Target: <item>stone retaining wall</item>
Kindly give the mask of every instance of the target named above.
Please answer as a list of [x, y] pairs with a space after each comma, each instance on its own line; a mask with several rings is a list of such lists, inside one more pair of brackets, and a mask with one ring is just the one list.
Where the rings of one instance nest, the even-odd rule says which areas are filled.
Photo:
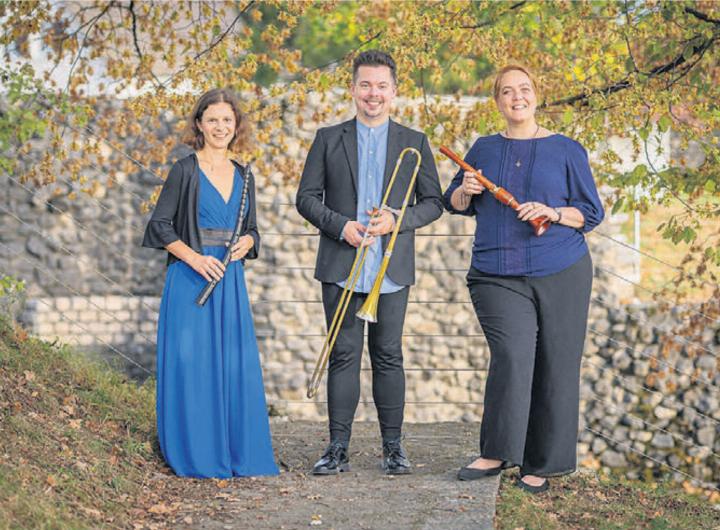
[[[0, 274], [12, 274], [26, 281], [28, 302], [22, 318], [34, 332], [46, 338], [76, 343], [117, 361], [120, 353], [153, 370], [156, 313], [164, 279], [165, 253], [139, 247], [147, 214], [141, 214], [141, 204], [158, 184], [156, 176], [144, 171], [129, 175], [120, 174], [114, 186], [105, 185], [103, 169], [85, 176], [101, 184], [94, 198], [78, 192], [81, 184], [70, 181], [59, 165], [57, 183], [38, 188], [3, 177], [0, 217]], [[719, 452], [717, 429], [719, 417], [716, 387], [667, 370], [666, 362], [689, 374], [698, 369], [717, 386], [713, 354], [681, 349], [666, 358], [658, 355], [663, 334], [640, 322], [654, 318], [663, 329], [682, 324], [652, 307], [631, 307], [626, 315], [626, 303], [634, 297], [630, 280], [637, 269], [637, 255], [601, 234], [624, 240], [618, 227], [625, 217], [612, 216], [588, 237], [597, 271], [582, 385], [581, 457], [587, 466], [627, 466], [631, 475], [641, 473], [650, 460], [640, 460], [630, 447], [702, 478], [719, 477], [711, 452]], [[464, 276], [469, 263], [474, 220], [447, 215], [417, 233], [417, 284], [411, 291], [404, 339], [408, 421], [478, 421], [482, 412], [482, 392], [489, 353], [469, 302]], [[265, 374], [268, 401], [276, 413], [296, 418], [320, 419], [325, 415], [324, 390], [314, 404], [304, 398], [306, 380], [313, 367], [325, 332], [318, 283], [311, 279], [318, 237], [293, 208], [296, 176], [279, 173], [258, 176], [258, 220], [263, 239], [260, 260], [247, 263], [247, 279]], [[282, 118], [291, 139], [282, 147], [285, 155], [300, 164], [318, 125], [311, 106], [300, 111], [287, 104]], [[363, 371], [362, 398], [358, 419], [375, 419], [369, 372]], [[718, 352], [717, 323], [712, 323], [706, 336], [698, 339], [704, 348]], [[446, 160], [438, 164], [442, 187], [447, 185], [456, 169]], [[333, 122], [348, 114], [347, 102], [338, 100]], [[145, 372], [128, 364], [131, 375], [143, 378]], [[167, 116], [166, 130], [173, 130], [173, 116]], [[619, 446], [586, 428], [616, 439]], [[642, 353], [658, 357], [658, 361], [643, 357]], [[183, 155], [179, 148], [172, 158]], [[635, 349], [632, 353], [618, 342]]]
[[[720, 474], [717, 457], [720, 453], [720, 415], [718, 361], [720, 325], [716, 322], [706, 328], [701, 337], [675, 338], [676, 349], [664, 347], [684, 325], [679, 317], [660, 313], [656, 307], [635, 305], [619, 308], [609, 296], [595, 293], [592, 305], [581, 380], [581, 413], [579, 455], [583, 466], [620, 468], [633, 478], [662, 471], [642, 454], [712, 483]], [[416, 422], [479, 421], [488, 359], [487, 347], [470, 305], [460, 296], [452, 305], [424, 304], [416, 292], [409, 310], [404, 341], [407, 376], [407, 420]], [[326, 415], [324, 388], [315, 402], [305, 399], [305, 383], [315, 361], [323, 337], [319, 303], [265, 304], [257, 301], [277, 296], [292, 299], [302, 283], [313, 283], [299, 276], [292, 282], [295, 287], [281, 287], [273, 280], [265, 290], [255, 272], [249, 274], [259, 343], [263, 364], [268, 402], [274, 413], [294, 418], [321, 419]], [[24, 319], [36, 333], [94, 349], [105, 349], [109, 360], [118, 357], [106, 347], [110, 344], [152, 369], [152, 349], [145, 339], [155, 340], [157, 298], [149, 297], [92, 296], [30, 299]], [[370, 373], [365, 370], [358, 419], [371, 420], [377, 418], [372, 403]], [[128, 365], [130, 372], [142, 376], [138, 368]]]

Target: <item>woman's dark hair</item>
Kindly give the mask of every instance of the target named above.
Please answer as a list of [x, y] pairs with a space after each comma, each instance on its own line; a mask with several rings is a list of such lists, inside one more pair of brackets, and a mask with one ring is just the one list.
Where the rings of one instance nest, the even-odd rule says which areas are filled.
[[362, 66], [384, 66], [389, 67], [394, 84], [397, 85], [396, 66], [395, 62], [392, 57], [388, 53], [378, 50], [367, 50], [356, 56], [353, 62], [353, 83], [356, 81], [358, 69]]
[[182, 141], [194, 149], [199, 150], [203, 148], [205, 144], [204, 136], [197, 124], [201, 119], [206, 109], [211, 105], [219, 103], [227, 103], [232, 109], [236, 120], [235, 131], [233, 138], [228, 146], [229, 151], [236, 153], [243, 149], [247, 141], [248, 129], [245, 116], [240, 111], [234, 94], [229, 89], [212, 89], [201, 96], [197, 101], [191, 113], [188, 117], [186, 127]]

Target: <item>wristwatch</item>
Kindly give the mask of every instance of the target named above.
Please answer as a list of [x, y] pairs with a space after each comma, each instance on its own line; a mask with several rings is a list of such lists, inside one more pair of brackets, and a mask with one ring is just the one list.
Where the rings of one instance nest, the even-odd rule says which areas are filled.
[[553, 208], [553, 209], [558, 215], [558, 217], [556, 221], [552, 221], [556, 224], [560, 222], [562, 218], [562, 212], [560, 208], [558, 207]]

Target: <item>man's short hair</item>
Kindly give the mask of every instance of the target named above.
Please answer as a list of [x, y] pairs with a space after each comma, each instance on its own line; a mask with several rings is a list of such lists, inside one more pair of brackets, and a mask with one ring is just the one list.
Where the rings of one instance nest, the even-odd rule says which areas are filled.
[[396, 69], [396, 65], [391, 55], [385, 52], [378, 50], [368, 50], [362, 52], [356, 56], [353, 62], [353, 83], [356, 81], [358, 69], [362, 66], [384, 66], [389, 67], [394, 84], [397, 85]]

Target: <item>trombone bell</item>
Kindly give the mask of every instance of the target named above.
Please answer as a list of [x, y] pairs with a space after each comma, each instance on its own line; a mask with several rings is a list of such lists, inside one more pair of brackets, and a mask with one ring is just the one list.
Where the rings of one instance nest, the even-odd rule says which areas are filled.
[[362, 306], [356, 313], [356, 317], [367, 322], [373, 323], [377, 323], [377, 312], [381, 283], [376, 280], [371, 290]]

